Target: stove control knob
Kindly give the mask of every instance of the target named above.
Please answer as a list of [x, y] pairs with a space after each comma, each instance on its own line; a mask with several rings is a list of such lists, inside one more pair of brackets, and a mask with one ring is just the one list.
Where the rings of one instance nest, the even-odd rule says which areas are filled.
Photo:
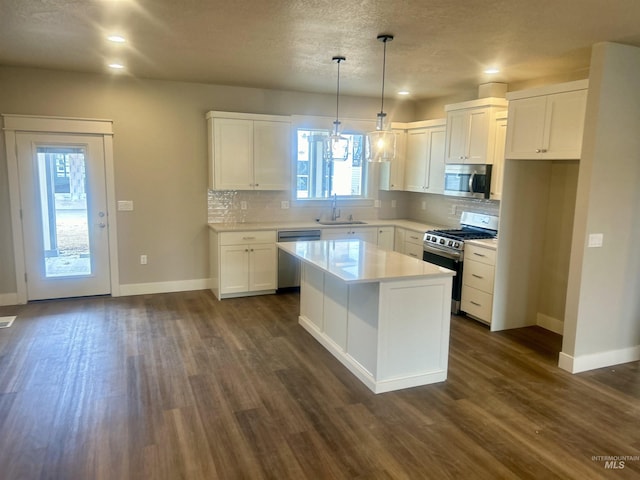
[[453, 241], [449, 241], [448, 244], [449, 247], [452, 247], [453, 245]]
[[440, 242], [438, 242], [442, 245], [446, 244], [445, 243], [445, 240], [444, 239], [440, 239]]
[[430, 241], [431, 237], [430, 235], [426, 235], [426, 241]]
[[455, 242], [454, 245], [455, 248], [459, 248], [459, 244], [460, 246], [459, 242]]
[[431, 241], [435, 243], [437, 240], [437, 238], [436, 237], [432, 237], [431, 240]]

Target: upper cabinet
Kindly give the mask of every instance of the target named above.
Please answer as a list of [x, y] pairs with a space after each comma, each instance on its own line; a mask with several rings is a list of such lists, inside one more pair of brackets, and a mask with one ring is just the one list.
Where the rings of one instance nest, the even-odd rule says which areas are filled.
[[207, 113], [209, 165], [209, 188], [215, 190], [290, 190], [291, 151], [292, 147], [291, 134], [291, 123], [289, 117], [212, 111]]
[[396, 155], [393, 161], [389, 162], [382, 162], [380, 165], [380, 177], [379, 188], [382, 190], [392, 191], [397, 190], [404, 190], [404, 172], [406, 157], [406, 137], [407, 135], [402, 123], [398, 124], [393, 123], [392, 129], [396, 135]]
[[446, 163], [483, 164], [491, 163], [494, 159], [496, 116], [507, 109], [508, 101], [502, 98], [488, 97], [477, 100], [448, 105], [444, 106], [447, 113], [446, 124], [446, 148], [445, 157]]
[[505, 155], [505, 149], [507, 130], [507, 113], [506, 111], [496, 116], [495, 141], [495, 146], [491, 179], [490, 199], [494, 200], [501, 200], [502, 190]]
[[406, 149], [404, 190], [425, 193], [437, 193], [442, 194], [444, 190], [444, 161], [446, 128], [444, 119], [407, 123], [406, 138]]
[[509, 127], [507, 131], [506, 151], [505, 156], [510, 159], [579, 159], [581, 155], [584, 122], [586, 107], [588, 80], [582, 80], [533, 89], [508, 93], [509, 103]]

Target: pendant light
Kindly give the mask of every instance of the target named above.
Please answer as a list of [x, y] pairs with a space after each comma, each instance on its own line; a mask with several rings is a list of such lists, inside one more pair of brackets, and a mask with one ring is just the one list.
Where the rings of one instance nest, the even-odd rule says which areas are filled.
[[377, 114], [376, 131], [368, 133], [366, 141], [367, 153], [367, 159], [371, 162], [381, 162], [390, 161], [395, 158], [395, 146], [396, 142], [395, 133], [385, 128], [385, 120], [386, 114], [384, 111], [384, 94], [386, 61], [386, 44], [394, 39], [393, 35], [385, 34], [377, 35], [377, 40], [382, 42], [384, 46], [383, 55], [382, 82], [381, 105], [381, 111]]
[[341, 123], [339, 120], [339, 104], [340, 82], [340, 66], [341, 62], [345, 61], [347, 57], [341, 56], [335, 56], [331, 59], [338, 64], [336, 99], [336, 118], [333, 123], [334, 127], [331, 134], [328, 138], [327, 147], [327, 155], [330, 160], [337, 161], [344, 161], [348, 159], [349, 139], [346, 137], [341, 135], [340, 128]]

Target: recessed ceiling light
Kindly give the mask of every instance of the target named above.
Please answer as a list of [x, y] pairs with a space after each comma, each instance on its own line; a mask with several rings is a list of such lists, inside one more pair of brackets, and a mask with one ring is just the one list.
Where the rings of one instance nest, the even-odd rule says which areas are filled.
[[109, 68], [116, 70], [121, 70], [125, 68], [124, 65], [123, 65], [119, 63], [111, 63], [107, 66], [109, 66]]
[[410, 94], [410, 92], [405, 90], [401, 91], [398, 91], [397, 94], [400, 95], [401, 95], [405, 96]]
[[110, 35], [106, 38], [110, 41], [116, 43], [125, 43], [126, 41], [126, 40], [123, 36], [117, 35]]
[[485, 69], [484, 72], [486, 74], [496, 74], [500, 72], [501, 71], [497, 68], [487, 68], [489, 69]]

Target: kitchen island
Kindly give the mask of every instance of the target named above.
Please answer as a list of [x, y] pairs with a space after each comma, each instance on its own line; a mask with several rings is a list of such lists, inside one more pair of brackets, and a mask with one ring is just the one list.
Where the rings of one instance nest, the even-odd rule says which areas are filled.
[[375, 245], [357, 240], [320, 240], [322, 241], [277, 243], [279, 248], [301, 259], [302, 267], [299, 323], [374, 393], [379, 393], [444, 381], [447, 376], [451, 299], [453, 271], [394, 252], [379, 249]]

